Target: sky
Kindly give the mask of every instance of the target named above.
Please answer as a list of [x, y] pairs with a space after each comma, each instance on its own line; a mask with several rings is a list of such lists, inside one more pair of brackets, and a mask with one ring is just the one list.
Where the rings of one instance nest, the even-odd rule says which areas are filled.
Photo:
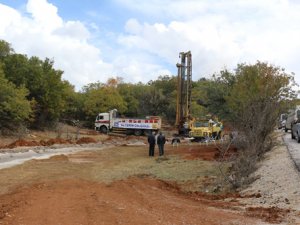
[[105, 83], [108, 78], [122, 77], [124, 81], [134, 83], [141, 82], [146, 83], [151, 80], [155, 80], [161, 75], [177, 75], [176, 63], [180, 62], [179, 53], [191, 51], [193, 65], [192, 74], [194, 81], [204, 77], [209, 79], [213, 73], [217, 73], [225, 68], [233, 71], [239, 63], [255, 64], [258, 60], [286, 69], [288, 73], [295, 73], [295, 81], [300, 84], [300, 0], [146, 0], [28, 0], [0, 0], [0, 38], [10, 43], [15, 52], [25, 54], [29, 57], [36, 56], [42, 59], [49, 58], [54, 60], [54, 68], [64, 71], [63, 78], [75, 86], [75, 90], [79, 90], [85, 85], [98, 81]]

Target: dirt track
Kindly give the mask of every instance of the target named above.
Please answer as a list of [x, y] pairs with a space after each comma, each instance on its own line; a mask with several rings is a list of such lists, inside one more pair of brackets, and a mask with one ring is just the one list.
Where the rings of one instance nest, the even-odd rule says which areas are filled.
[[[35, 225], [40, 224], [47, 225], [60, 224], [64, 225], [121, 224], [201, 224], [205, 225], [218, 224], [264, 224], [264, 221], [275, 222], [280, 222], [287, 212], [271, 210], [262, 214], [263, 210], [248, 210], [236, 201], [235, 197], [224, 200], [224, 197], [216, 195], [208, 195], [202, 192], [211, 191], [217, 176], [216, 164], [217, 150], [203, 145], [182, 145], [176, 149], [167, 144], [166, 149], [167, 158], [149, 158], [147, 146], [122, 146], [96, 151], [87, 151], [67, 156], [56, 156], [46, 160], [34, 160], [13, 168], [0, 170], [0, 194], [0, 224], [15, 225]], [[199, 193], [189, 193], [196, 190], [203, 191]], [[263, 217], [260, 219], [253, 218], [257, 216]]]

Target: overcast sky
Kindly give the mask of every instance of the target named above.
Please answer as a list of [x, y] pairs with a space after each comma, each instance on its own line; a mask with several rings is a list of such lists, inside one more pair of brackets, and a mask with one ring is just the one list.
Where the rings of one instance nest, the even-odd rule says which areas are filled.
[[300, 1], [296, 0], [125, 0], [16, 0], [0, 0], [0, 38], [10, 43], [17, 53], [27, 54], [29, 56], [37, 56], [44, 60], [47, 56], [55, 61], [55, 68], [64, 71], [63, 78], [67, 80], [79, 90], [86, 84], [97, 81], [104, 82], [110, 77], [123, 77], [125, 81], [135, 83], [140, 81], [145, 83], [152, 79], [156, 79], [160, 75], [176, 75], [177, 71], [176, 64], [179, 60], [179, 52], [191, 51], [193, 59], [193, 80], [197, 80], [203, 77], [209, 77], [225, 68], [232, 70], [239, 63], [254, 63], [259, 60], [284, 68], [289, 72], [294, 72], [296, 80], [300, 84]]

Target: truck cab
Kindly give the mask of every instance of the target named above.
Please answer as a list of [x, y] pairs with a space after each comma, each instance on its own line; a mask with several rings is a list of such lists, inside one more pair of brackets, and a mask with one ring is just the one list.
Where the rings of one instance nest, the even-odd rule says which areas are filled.
[[95, 130], [99, 131], [103, 133], [107, 133], [108, 131], [110, 122], [109, 117], [109, 113], [99, 113], [96, 118], [95, 123]]
[[221, 138], [221, 134], [223, 127], [222, 123], [213, 121], [213, 120], [196, 120], [192, 122], [190, 126], [190, 131], [189, 136], [197, 140], [204, 140], [208, 138], [219, 139]]

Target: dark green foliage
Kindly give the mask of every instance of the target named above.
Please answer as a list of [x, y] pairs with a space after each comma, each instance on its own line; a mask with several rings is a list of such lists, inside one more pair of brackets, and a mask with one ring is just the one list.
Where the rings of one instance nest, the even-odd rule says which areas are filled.
[[151, 86], [146, 86], [140, 99], [140, 110], [141, 114], [147, 115], [152, 115], [156, 116], [161, 115], [165, 111], [167, 104], [168, 103], [166, 98], [163, 94], [162, 89], [156, 89], [155, 87]]
[[4, 74], [0, 63], [0, 131], [4, 129], [19, 129], [17, 128], [29, 121], [32, 112], [31, 109], [30, 102], [26, 98], [29, 92], [26, 88], [22, 86], [17, 88], [13, 83], [8, 81], [4, 76]]
[[3, 40], [0, 40], [0, 60], [1, 60], [5, 57], [6, 57], [14, 52], [10, 45], [10, 44]]
[[136, 85], [128, 83], [122, 83], [118, 85], [117, 89], [120, 94], [123, 98], [125, 105], [126, 103], [127, 109], [128, 110], [125, 110], [123, 114], [126, 116], [131, 117], [138, 117], [139, 109], [139, 100], [138, 102], [139, 96], [143, 93], [141, 85]]
[[28, 91], [27, 99], [33, 103], [32, 107], [34, 114], [34, 118], [32, 121], [31, 126], [38, 128], [48, 127], [56, 124], [56, 123], [60, 118], [63, 112], [68, 111], [67, 106], [67, 100], [69, 100], [74, 93], [73, 87], [67, 82], [62, 80], [62, 76], [63, 72], [53, 68], [53, 61], [48, 59], [41, 60], [37, 57], [33, 57], [29, 58], [25, 55], [17, 54], [12, 54], [10, 49], [10, 54], [6, 54], [2, 59], [3, 65], [3, 70], [6, 78], [17, 87], [25, 87]]
[[145, 88], [146, 91], [143, 94], [140, 99], [140, 106], [142, 114], [153, 115], [158, 115], [163, 117], [167, 121], [171, 123], [175, 122], [176, 115], [177, 81], [177, 77], [173, 76], [163, 75], [165, 76], [159, 76], [157, 80], [148, 82], [148, 87]]

